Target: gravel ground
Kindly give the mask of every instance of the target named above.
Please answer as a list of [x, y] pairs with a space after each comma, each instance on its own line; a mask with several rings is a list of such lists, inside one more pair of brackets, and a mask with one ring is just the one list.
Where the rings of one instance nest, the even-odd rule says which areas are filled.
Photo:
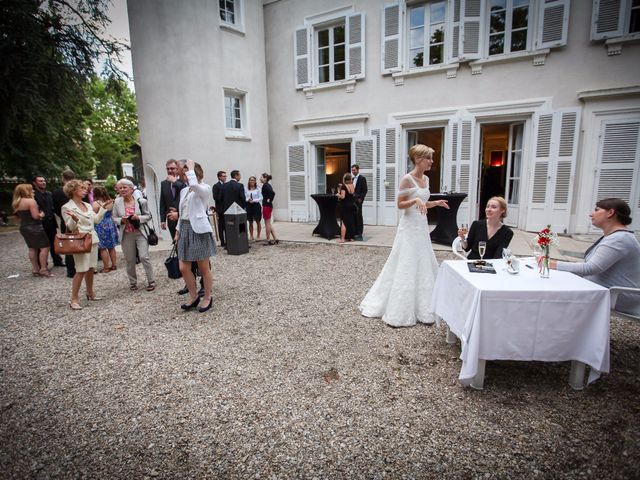
[[17, 232], [0, 235], [2, 294], [0, 341], [0, 478], [639, 478], [640, 451], [640, 325], [612, 318], [611, 339], [611, 373], [580, 393], [568, 387], [569, 363], [489, 362], [483, 392], [464, 389], [456, 381], [460, 369], [459, 346], [446, 345], [444, 327], [424, 326], [398, 330], [359, 315], [356, 306], [383, 266], [389, 249], [358, 246], [283, 244], [271, 247], [255, 244], [247, 256], [215, 256], [214, 309], [206, 314], [181, 313], [176, 290], [183, 284], [166, 278], [162, 251], [152, 254], [160, 282], [156, 292], [129, 292], [122, 258], [118, 271], [96, 276], [97, 292], [107, 299], [73, 313], [67, 306], [71, 282], [58, 267], [55, 279], [31, 278], [25, 245]]

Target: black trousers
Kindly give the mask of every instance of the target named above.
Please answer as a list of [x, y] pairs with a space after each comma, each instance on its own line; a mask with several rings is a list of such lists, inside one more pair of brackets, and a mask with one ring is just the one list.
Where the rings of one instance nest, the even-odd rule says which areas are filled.
[[54, 244], [55, 240], [55, 236], [57, 232], [57, 225], [53, 222], [47, 221], [43, 221], [43, 227], [44, 229], [50, 244], [50, 254], [53, 261], [54, 265], [62, 265], [63, 261], [62, 257], [58, 254], [55, 253]]
[[225, 228], [224, 213], [220, 212], [217, 212], [218, 233], [219, 233], [221, 247], [226, 245], [226, 237]]
[[358, 237], [363, 235], [363, 222], [362, 207], [362, 203], [356, 201], [356, 217], [355, 236]]
[[[65, 255], [65, 261], [67, 273], [67, 277], [72, 277], [74, 276], [76, 272], [75, 267], [75, 263], [72, 255]], [[65, 221], [61, 221], [60, 227], [61, 231], [61, 233], [66, 233], [66, 226], [64, 222]]]

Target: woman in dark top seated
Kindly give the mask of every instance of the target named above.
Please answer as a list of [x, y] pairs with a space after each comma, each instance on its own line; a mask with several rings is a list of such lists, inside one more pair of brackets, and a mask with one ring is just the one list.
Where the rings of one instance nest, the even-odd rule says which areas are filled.
[[488, 200], [485, 210], [486, 214], [486, 219], [473, 222], [465, 239], [465, 231], [461, 229], [458, 230], [458, 234], [462, 239], [462, 247], [467, 251], [471, 251], [467, 258], [472, 259], [477, 259], [481, 258], [478, 250], [478, 243], [485, 240], [486, 246], [485, 259], [498, 259], [502, 257], [502, 249], [508, 247], [513, 236], [513, 231], [508, 227], [502, 223], [502, 219], [507, 216], [507, 205], [505, 199], [501, 197], [493, 197]]

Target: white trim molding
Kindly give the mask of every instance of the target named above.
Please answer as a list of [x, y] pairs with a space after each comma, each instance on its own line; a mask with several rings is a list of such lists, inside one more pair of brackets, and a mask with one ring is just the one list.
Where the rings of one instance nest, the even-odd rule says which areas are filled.
[[438, 74], [439, 73], [446, 72], [446, 78], [455, 78], [460, 65], [459, 63], [451, 63], [447, 64], [443, 64], [435, 65], [418, 69], [393, 73], [391, 76], [395, 81], [395, 86], [402, 86], [404, 83], [404, 79], [410, 77], [415, 77]]
[[546, 58], [550, 51], [548, 48], [534, 51], [526, 51], [501, 55], [497, 56], [493, 56], [469, 62], [473, 75], [482, 73], [484, 65], [515, 62], [525, 59], [532, 59], [532, 66], [540, 66], [545, 64]]
[[306, 98], [309, 99], [313, 98], [315, 92], [332, 89], [345, 88], [345, 93], [353, 93], [357, 82], [353, 79], [349, 79], [336, 82], [319, 84], [314, 86], [310, 87], [303, 88], [303, 92], [306, 94]]
[[292, 122], [293, 126], [298, 127], [296, 128], [304, 127], [345, 122], [366, 121], [370, 118], [368, 113], [359, 113], [355, 114], [340, 115], [325, 117], [320, 117], [308, 119], [298, 120]]
[[592, 100], [599, 100], [620, 97], [626, 97], [640, 95], [640, 84], [635, 86], [632, 86], [591, 90], [587, 90], [579, 91], [577, 94], [578, 99], [584, 102]]

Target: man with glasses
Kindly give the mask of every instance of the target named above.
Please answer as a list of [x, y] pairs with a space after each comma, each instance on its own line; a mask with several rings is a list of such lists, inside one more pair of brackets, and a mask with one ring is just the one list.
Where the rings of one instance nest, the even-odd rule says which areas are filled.
[[[180, 190], [186, 186], [180, 179], [178, 162], [174, 159], [169, 159], [166, 163], [167, 178], [161, 182], [160, 209], [161, 230], [169, 229], [172, 241], [175, 237], [177, 221], [167, 217], [167, 215], [178, 210], [180, 199]], [[171, 218], [173, 215], [169, 215]]]

